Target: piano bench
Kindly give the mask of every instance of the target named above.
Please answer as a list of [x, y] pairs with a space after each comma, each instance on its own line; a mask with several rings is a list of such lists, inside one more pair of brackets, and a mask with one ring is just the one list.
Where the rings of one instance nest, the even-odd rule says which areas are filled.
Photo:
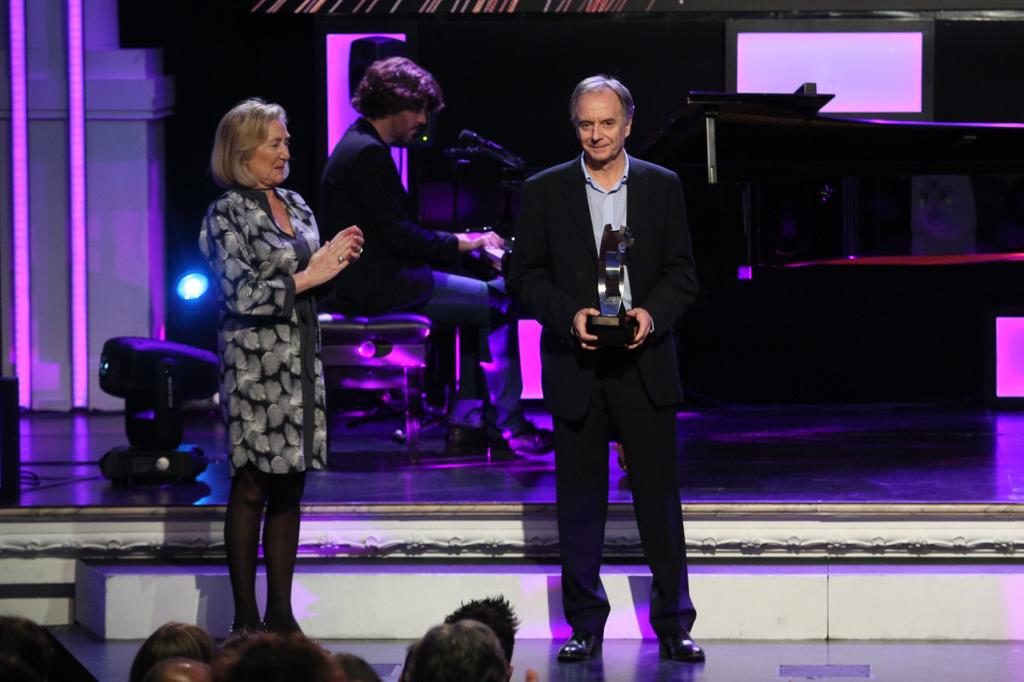
[[422, 315], [397, 313], [368, 317], [351, 317], [336, 313], [324, 313], [319, 315], [321, 334], [321, 357], [329, 389], [381, 391], [400, 388], [402, 395], [402, 413], [405, 422], [404, 441], [409, 452], [414, 454], [418, 451], [420, 427], [424, 411], [423, 386], [425, 369], [427, 362], [427, 343], [431, 330], [431, 321]]

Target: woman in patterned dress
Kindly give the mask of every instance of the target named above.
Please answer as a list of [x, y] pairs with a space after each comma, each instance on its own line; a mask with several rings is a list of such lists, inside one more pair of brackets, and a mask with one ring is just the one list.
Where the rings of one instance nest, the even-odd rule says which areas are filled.
[[[359, 228], [351, 225], [321, 247], [314, 216], [300, 195], [279, 187], [289, 173], [289, 137], [283, 107], [252, 98], [237, 105], [220, 119], [210, 160], [213, 177], [226, 190], [207, 210], [198, 242], [216, 277], [223, 306], [219, 317], [220, 399], [228, 430], [228, 449], [232, 478], [225, 523], [225, 543], [235, 608], [232, 633], [267, 629], [280, 632], [300, 631], [291, 607], [291, 589], [299, 537], [300, 505], [307, 471], [325, 469], [326, 445], [325, 392], [319, 350], [319, 331], [313, 289], [337, 276], [361, 255], [363, 239]], [[261, 622], [254, 589], [262, 519], [267, 582], [266, 615]]]

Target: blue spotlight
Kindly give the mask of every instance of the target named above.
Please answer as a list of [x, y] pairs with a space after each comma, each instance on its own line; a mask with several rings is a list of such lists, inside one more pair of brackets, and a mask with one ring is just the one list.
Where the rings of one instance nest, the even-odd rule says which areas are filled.
[[178, 279], [175, 287], [177, 295], [182, 299], [186, 301], [191, 301], [200, 298], [206, 292], [209, 287], [209, 280], [207, 276], [198, 272], [187, 272]]

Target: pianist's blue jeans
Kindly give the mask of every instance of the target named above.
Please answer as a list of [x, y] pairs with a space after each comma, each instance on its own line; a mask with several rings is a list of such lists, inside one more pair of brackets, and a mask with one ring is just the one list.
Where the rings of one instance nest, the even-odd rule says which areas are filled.
[[487, 426], [491, 432], [521, 433], [526, 425], [521, 402], [522, 382], [519, 355], [517, 322], [509, 317], [507, 296], [502, 278], [487, 282], [463, 276], [435, 271], [433, 292], [430, 299], [415, 311], [431, 319], [434, 324], [456, 326], [459, 330], [459, 380], [454, 403], [449, 416], [451, 424], [472, 427]]

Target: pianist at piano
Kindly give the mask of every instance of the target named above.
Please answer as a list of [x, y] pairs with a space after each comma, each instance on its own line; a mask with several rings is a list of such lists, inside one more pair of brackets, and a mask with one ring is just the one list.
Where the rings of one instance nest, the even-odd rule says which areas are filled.
[[322, 176], [319, 220], [323, 239], [329, 239], [340, 226], [359, 224], [365, 236], [364, 253], [344, 285], [333, 288], [322, 305], [324, 310], [351, 315], [376, 315], [395, 312], [415, 312], [426, 316], [436, 325], [453, 325], [460, 328], [460, 380], [450, 413], [447, 449], [450, 454], [472, 454], [498, 450], [536, 453], [551, 450], [552, 432], [534, 427], [524, 416], [516, 324], [508, 324], [508, 303], [501, 278], [486, 282], [444, 271], [456, 268], [459, 254], [504, 245], [500, 236], [493, 232], [452, 234], [423, 228], [391, 158], [390, 146], [408, 144], [426, 122], [427, 113], [443, 108], [443, 92], [431, 74], [405, 57], [394, 57], [370, 64], [351, 103], [362, 116], [350, 126], [332, 153]]

